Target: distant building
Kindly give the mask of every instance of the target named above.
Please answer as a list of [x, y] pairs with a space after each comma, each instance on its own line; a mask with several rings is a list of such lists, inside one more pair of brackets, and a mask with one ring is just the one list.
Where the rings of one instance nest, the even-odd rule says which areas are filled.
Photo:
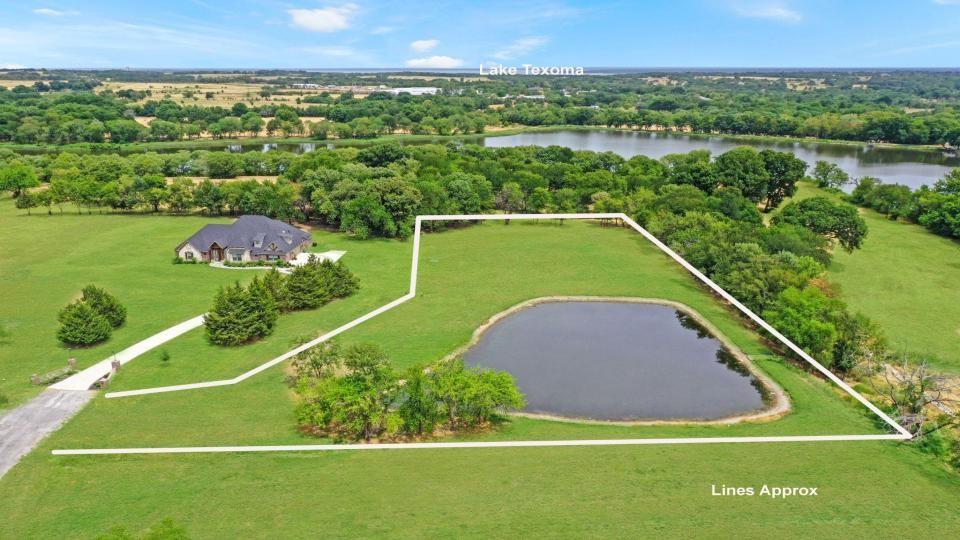
[[244, 215], [231, 224], [211, 224], [205, 226], [175, 248], [176, 255], [183, 260], [196, 260], [212, 262], [226, 261], [236, 263], [254, 261], [290, 261], [296, 259], [297, 255], [312, 245], [312, 238], [310, 234], [284, 222], [257, 215]]
[[395, 95], [403, 93], [408, 93], [414, 96], [427, 95], [435, 95], [440, 89], [436, 87], [401, 87], [395, 88], [384, 89], [384, 91]]

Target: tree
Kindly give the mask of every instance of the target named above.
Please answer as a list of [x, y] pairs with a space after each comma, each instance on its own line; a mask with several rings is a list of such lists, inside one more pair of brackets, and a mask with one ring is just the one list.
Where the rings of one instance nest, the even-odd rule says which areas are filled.
[[101, 288], [91, 285], [89, 285], [83, 288], [82, 295], [82, 301], [88, 304], [99, 314], [108, 320], [112, 327], [116, 328], [124, 324], [127, 314], [125, 307], [121, 304], [117, 298]]
[[228, 152], [212, 152], [205, 154], [207, 173], [210, 178], [234, 178], [242, 173], [242, 166], [241, 159], [238, 155]]
[[769, 177], [766, 193], [766, 201], [764, 207], [764, 212], [768, 212], [777, 207], [784, 199], [793, 195], [796, 191], [796, 182], [803, 178], [807, 167], [807, 163], [788, 152], [779, 152], [767, 149], [760, 152], [762, 158]]
[[31, 213], [32, 209], [38, 207], [41, 203], [41, 197], [28, 191], [23, 191], [16, 199], [15, 206], [19, 209], [26, 209], [29, 216]]
[[524, 195], [519, 184], [513, 182], [509, 182], [504, 184], [498, 193], [495, 199], [495, 207], [507, 213], [516, 213], [524, 210]]
[[836, 164], [826, 161], [818, 160], [815, 164], [813, 171], [813, 176], [819, 187], [839, 189], [850, 181], [849, 175]]
[[960, 425], [960, 416], [956, 411], [960, 401], [955, 398], [957, 387], [956, 382], [947, 375], [931, 371], [926, 360], [912, 363], [907, 355], [903, 355], [896, 364], [889, 365], [878, 360], [873, 362], [871, 371], [879, 375], [868, 379], [875, 392], [893, 406], [895, 420], [919, 440], [947, 428]]
[[761, 154], [751, 147], [737, 147], [718, 156], [715, 163], [716, 176], [720, 185], [738, 187], [746, 198], [754, 202], [759, 202], [766, 198], [770, 180], [770, 174], [767, 169], [765, 161]]
[[263, 276], [262, 283], [273, 300], [277, 308], [281, 312], [290, 311], [292, 308], [290, 302], [290, 294], [287, 285], [287, 279], [285, 275], [280, 273], [276, 268], [273, 268]]
[[353, 293], [357, 287], [357, 280], [342, 262], [333, 263], [327, 260], [321, 261], [312, 256], [307, 263], [294, 269], [286, 280], [286, 287], [289, 298], [288, 303], [291, 309], [315, 309], [329, 302], [333, 299], [345, 297]]
[[101, 315], [86, 302], [78, 301], [68, 305], [59, 313], [58, 318], [61, 325], [56, 335], [60, 341], [68, 345], [89, 346], [107, 340], [112, 332], [111, 324], [105, 317]]
[[404, 431], [418, 435], [431, 434], [443, 417], [438, 399], [435, 394], [430, 375], [424, 366], [413, 366], [406, 371], [401, 389], [400, 403], [398, 407], [398, 413], [403, 423]]
[[[243, 113], [240, 117], [240, 121], [242, 126], [242, 130], [248, 133], [252, 136], [256, 136], [263, 129], [264, 123], [263, 118], [256, 112], [251, 111]], [[234, 113], [238, 112], [235, 108]], [[239, 105], [239, 103], [234, 105]]]
[[782, 292], [769, 308], [763, 311], [763, 318], [797, 345], [823, 363], [829, 364], [838, 333], [834, 323], [842, 306], [839, 301], [829, 298], [821, 291], [814, 287], [807, 287], [802, 290], [791, 287]]
[[15, 162], [6, 166], [0, 168], [0, 190], [10, 191], [15, 199], [19, 197], [24, 190], [38, 186], [39, 182], [34, 168], [28, 164]]
[[213, 307], [204, 317], [205, 328], [209, 340], [217, 345], [233, 346], [240, 345], [270, 334], [276, 322], [278, 313], [274, 302], [260, 280], [255, 278], [249, 287], [245, 289], [239, 283], [221, 288], [215, 298]]
[[802, 226], [814, 232], [835, 240], [847, 251], [852, 251], [860, 247], [867, 233], [867, 224], [859, 215], [856, 208], [846, 203], [838, 202], [823, 196], [819, 196], [803, 200], [799, 202], [791, 202], [773, 219], [773, 223], [784, 223]]

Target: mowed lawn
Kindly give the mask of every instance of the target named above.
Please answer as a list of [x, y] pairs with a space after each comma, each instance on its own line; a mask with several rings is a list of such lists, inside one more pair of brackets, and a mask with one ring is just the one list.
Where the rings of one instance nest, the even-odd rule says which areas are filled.
[[[30, 216], [15, 207], [10, 199], [3, 197], [0, 201], [0, 226], [4, 239], [3, 254], [0, 258], [0, 325], [9, 336], [0, 344], [0, 391], [10, 398], [11, 406], [41, 391], [30, 383], [30, 376], [65, 366], [68, 358], [75, 357], [81, 368], [101, 360], [154, 333], [207, 311], [217, 287], [236, 279], [249, 279], [253, 274], [218, 271], [199, 265], [172, 265], [173, 248], [206, 223], [229, 221], [197, 217], [90, 215], [78, 215], [69, 207], [64, 214], [47, 215], [44, 211]], [[107, 342], [88, 348], [65, 348], [56, 338], [58, 311], [78, 296], [86, 284], [96, 284], [116, 295], [129, 311], [127, 321]]]
[[[839, 285], [842, 298], [855, 310], [863, 313], [880, 324], [889, 340], [892, 349], [922, 355], [933, 355], [932, 365], [947, 371], [960, 372], [960, 243], [931, 233], [919, 225], [890, 220], [873, 210], [861, 209], [860, 214], [867, 222], [869, 231], [862, 248], [851, 253], [838, 249], [828, 270], [829, 281]], [[797, 197], [804, 198], [825, 193], [809, 183], [802, 183]]]
[[[10, 537], [88, 538], [119, 524], [136, 531], [169, 516], [198, 538], [355, 536], [432, 537], [546, 536], [551, 537], [792, 535], [802, 524], [805, 534], [854, 537], [938, 535], [959, 526], [960, 480], [938, 463], [908, 447], [888, 442], [860, 442], [624, 447], [476, 449], [410, 451], [90, 457], [53, 457], [53, 448], [305, 443], [315, 441], [296, 432], [292, 400], [280, 365], [236, 386], [118, 399], [98, 398], [0, 481], [0, 514]], [[518, 223], [475, 226], [424, 236], [417, 298], [344, 334], [344, 342], [374, 342], [384, 347], [398, 367], [436, 360], [467, 341], [472, 331], [488, 317], [527, 298], [558, 294], [656, 297], [680, 301], [696, 309], [747, 352], [790, 394], [795, 411], [775, 422], [729, 426], [622, 427], [514, 419], [497, 433], [461, 437], [488, 440], [876, 433], [884, 431], [862, 408], [827, 384], [778, 359], [735, 316], [641, 237], [625, 229], [584, 223]], [[262, 343], [239, 349], [212, 348], [197, 331], [168, 344], [171, 360], [165, 365], [149, 354], [126, 366], [111, 388], [115, 390], [233, 376], [280, 353], [299, 340], [329, 330], [405, 292], [411, 242], [357, 242], [326, 234], [322, 241], [348, 250], [346, 261], [362, 279], [359, 293], [318, 310], [281, 317], [275, 334]], [[711, 497], [711, 485], [759, 486], [818, 486], [817, 498], [782, 500]]]

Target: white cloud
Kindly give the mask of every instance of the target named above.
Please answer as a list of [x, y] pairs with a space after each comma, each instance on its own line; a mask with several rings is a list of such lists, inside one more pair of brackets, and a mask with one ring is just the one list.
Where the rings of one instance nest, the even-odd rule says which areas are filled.
[[314, 32], [333, 32], [349, 28], [351, 24], [350, 19], [357, 11], [359, 7], [355, 4], [349, 3], [340, 6], [312, 9], [290, 9], [286, 11], [291, 17], [291, 23], [295, 26]]
[[0, 69], [10, 70], [25, 69], [27, 68], [27, 66], [19, 64], [11, 63], [6, 63], [8, 64], [4, 64], [0, 65]]
[[425, 52], [430, 50], [436, 47], [440, 42], [436, 39], [425, 39], [423, 40], [417, 40], [410, 43], [410, 48], [415, 51], [420, 52]]
[[396, 28], [389, 26], [380, 26], [373, 28], [369, 34], [378, 35], [386, 34], [394, 32]]
[[49, 8], [38, 8], [33, 10], [33, 13], [40, 15], [54, 17], [58, 17], [72, 15], [77, 15], [78, 13], [74, 11], [62, 11]]
[[776, 20], [784, 22], [795, 23], [802, 21], [803, 17], [801, 13], [791, 8], [784, 3], [779, 1], [757, 0], [751, 1], [736, 1], [731, 4], [734, 13], [741, 17]]
[[438, 69], [455, 68], [463, 65], [464, 61], [460, 59], [441, 55], [437, 55], [424, 58], [409, 59], [405, 63], [407, 67], [416, 68], [425, 68]]
[[492, 54], [492, 56], [501, 60], [512, 59], [529, 53], [543, 46], [549, 41], [546, 37], [538, 36], [520, 38], [502, 49]]

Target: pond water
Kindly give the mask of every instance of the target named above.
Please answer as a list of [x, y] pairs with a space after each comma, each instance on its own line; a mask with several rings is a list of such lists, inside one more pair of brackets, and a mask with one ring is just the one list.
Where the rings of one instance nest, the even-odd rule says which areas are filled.
[[611, 151], [627, 158], [637, 155], [645, 155], [655, 159], [671, 153], [684, 153], [698, 149], [709, 149], [714, 156], [739, 146], [751, 146], [760, 150], [769, 148], [780, 151], [790, 151], [810, 165], [809, 173], [816, 161], [821, 160], [836, 163], [854, 179], [864, 176], [874, 176], [888, 183], [898, 183], [917, 188], [924, 184], [931, 185], [955, 167], [960, 167], [960, 157], [952, 153], [888, 147], [810, 142], [785, 142], [742, 140], [713, 136], [616, 131], [584, 130], [560, 130], [484, 138], [483, 145], [490, 147], [510, 147], [532, 145], [543, 146], [556, 145], [568, 147], [576, 150]]
[[668, 420], [691, 419], [713, 420], [758, 410], [764, 407], [764, 387], [717, 340], [688, 316], [672, 307], [654, 304], [610, 301], [568, 301], [537, 304], [509, 315], [492, 325], [464, 355], [466, 364], [505, 370], [514, 376], [528, 403], [525, 412], [604, 420]]

